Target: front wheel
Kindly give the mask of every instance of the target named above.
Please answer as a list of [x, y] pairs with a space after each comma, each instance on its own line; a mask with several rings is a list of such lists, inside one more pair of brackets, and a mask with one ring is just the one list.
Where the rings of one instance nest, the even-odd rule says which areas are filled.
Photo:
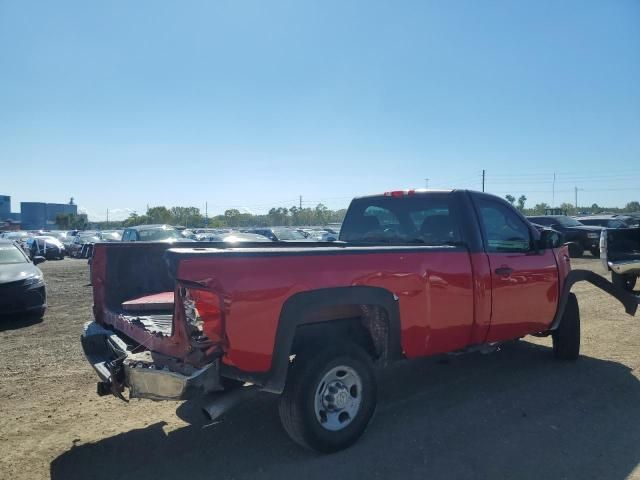
[[552, 333], [553, 347], [553, 352], [555, 357], [562, 360], [574, 360], [579, 357], [580, 345], [580, 316], [578, 303], [575, 294], [569, 293], [568, 301], [558, 328]]
[[280, 399], [279, 410], [282, 425], [291, 438], [300, 445], [319, 452], [327, 453], [344, 449], [355, 443], [365, 430], [371, 419], [376, 407], [377, 399], [377, 387], [371, 359], [363, 349], [356, 345], [350, 343], [328, 348], [324, 351], [308, 352], [297, 355], [288, 375], [285, 390]]
[[636, 284], [637, 277], [635, 275], [625, 274], [619, 274], [615, 272], [612, 272], [612, 283], [616, 286], [630, 292], [633, 291]]

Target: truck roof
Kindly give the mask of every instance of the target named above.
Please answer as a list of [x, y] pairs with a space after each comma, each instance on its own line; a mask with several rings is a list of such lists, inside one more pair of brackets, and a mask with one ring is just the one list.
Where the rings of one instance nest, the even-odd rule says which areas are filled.
[[367, 198], [382, 197], [382, 196], [393, 197], [420, 195], [435, 193], [452, 193], [455, 189], [406, 189], [404, 190], [400, 190], [388, 191], [383, 193], [366, 195], [355, 197], [354, 196], [354, 200]]

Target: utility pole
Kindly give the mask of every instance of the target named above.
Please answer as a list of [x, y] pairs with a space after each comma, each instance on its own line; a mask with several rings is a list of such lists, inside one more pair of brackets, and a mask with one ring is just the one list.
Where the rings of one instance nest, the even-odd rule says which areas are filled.
[[107, 227], [108, 229], [109, 219], [109, 209], [107, 207], [106, 215], [106, 219]]
[[575, 206], [577, 212], [578, 206], [578, 192], [585, 189], [578, 188], [577, 185], [575, 188], [574, 186], [575, 202]]
[[427, 190], [429, 187], [429, 178], [425, 178], [425, 186]]
[[555, 185], [556, 179], [556, 175], [555, 171], [553, 175], [552, 192], [552, 208], [555, 208]]
[[482, 192], [485, 192], [485, 179], [486, 173], [484, 169], [482, 171]]
[[208, 227], [208, 202], [205, 202], [205, 227]]
[[302, 209], [302, 195], [300, 195], [299, 198], [299, 207], [301, 211]]

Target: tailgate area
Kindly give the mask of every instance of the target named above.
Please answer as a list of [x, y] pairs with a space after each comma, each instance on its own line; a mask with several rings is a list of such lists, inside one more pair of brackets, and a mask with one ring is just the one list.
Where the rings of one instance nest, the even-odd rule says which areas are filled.
[[86, 357], [100, 378], [97, 389], [99, 395], [112, 394], [126, 401], [124, 394], [127, 389], [129, 398], [145, 398], [155, 400], [176, 400], [187, 399], [199, 394], [222, 390], [219, 372], [219, 358], [200, 368], [187, 364], [176, 358], [141, 349], [139, 345], [131, 345], [129, 339], [95, 322], [87, 322], [80, 340]]

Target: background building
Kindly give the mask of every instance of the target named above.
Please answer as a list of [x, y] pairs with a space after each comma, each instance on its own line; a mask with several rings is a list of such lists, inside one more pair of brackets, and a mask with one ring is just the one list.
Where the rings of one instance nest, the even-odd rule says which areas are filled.
[[73, 204], [63, 204], [36, 202], [21, 202], [21, 225], [23, 229], [28, 230], [46, 229], [55, 228], [56, 220], [56, 216], [60, 214], [70, 214], [77, 215], [77, 205]]
[[0, 221], [5, 221], [11, 217], [11, 197], [4, 195], [0, 195]]

